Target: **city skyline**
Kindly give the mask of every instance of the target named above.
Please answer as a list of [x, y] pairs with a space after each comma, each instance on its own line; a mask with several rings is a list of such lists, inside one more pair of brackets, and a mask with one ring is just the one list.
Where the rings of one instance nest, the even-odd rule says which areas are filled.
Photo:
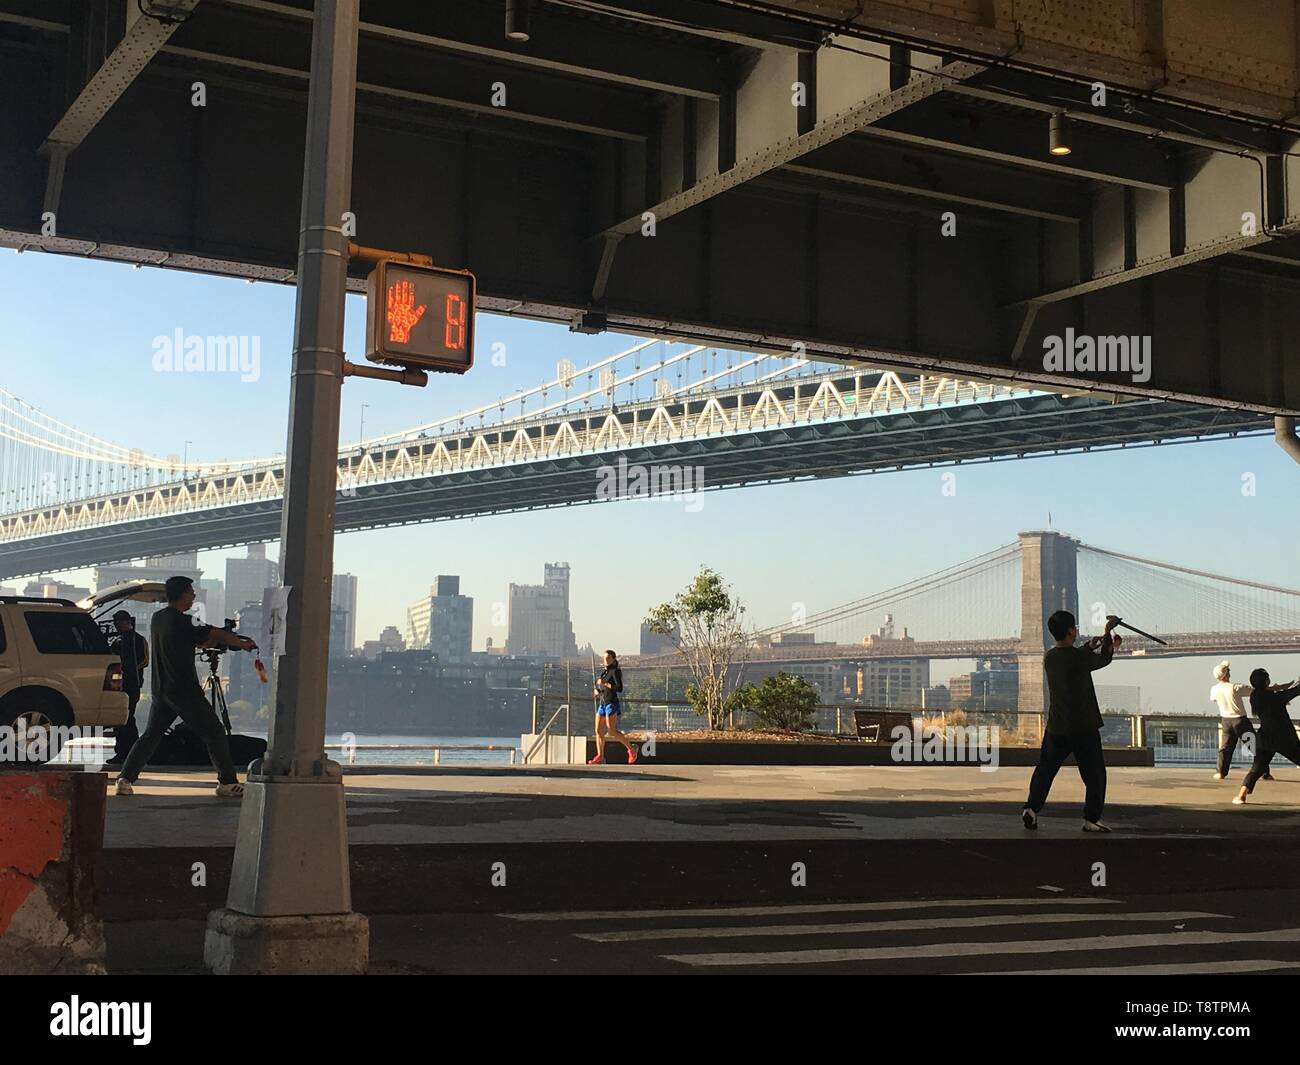
[[[335, 539], [334, 571], [358, 576], [356, 642], [373, 641], [388, 624], [403, 632], [412, 589], [427, 588], [439, 573], [459, 573], [463, 590], [474, 598], [474, 648], [505, 645], [510, 583], [534, 582], [546, 563], [560, 558], [572, 564], [571, 613], [576, 644], [635, 651], [645, 612], [687, 585], [702, 565], [715, 569], [737, 590], [754, 625], [780, 624], [800, 602], [812, 613], [954, 564], [1014, 539], [1018, 530], [1048, 525], [1100, 546], [1278, 585], [1300, 587], [1300, 559], [1286, 533], [1298, 525], [1300, 504], [1293, 491], [1294, 463], [1267, 437], [923, 469], [704, 492], [702, 507], [633, 500], [345, 534]], [[12, 254], [0, 255], [0, 309], [10, 324], [5, 386], [31, 403], [125, 445], [200, 459], [274, 454], [284, 449], [293, 288], [28, 253], [19, 268]], [[340, 446], [485, 403], [551, 376], [561, 358], [580, 364], [627, 348], [635, 337], [572, 334], [561, 327], [482, 314], [478, 318], [482, 363], [463, 377], [437, 379], [425, 390], [352, 380], [345, 388]], [[179, 328], [197, 334], [258, 336], [262, 358], [259, 377], [157, 372], [149, 340]], [[1142, 686], [1144, 701], [1199, 713], [1209, 709], [1210, 659], [1155, 662], [1116, 661], [1107, 682]], [[226, 560], [244, 551], [200, 551], [197, 565], [207, 577], [224, 579]], [[87, 315], [59, 315], [58, 293], [85, 287]], [[364, 305], [348, 299], [348, 349], [360, 350]], [[128, 417], [104, 396], [149, 394], [150, 401]], [[1300, 656], [1275, 656], [1265, 662], [1278, 676], [1300, 673]], [[86, 585], [89, 569], [47, 575]]]

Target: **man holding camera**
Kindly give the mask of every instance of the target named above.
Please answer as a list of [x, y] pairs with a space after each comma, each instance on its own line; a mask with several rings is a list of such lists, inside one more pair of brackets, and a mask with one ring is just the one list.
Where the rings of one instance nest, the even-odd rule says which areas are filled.
[[149, 664], [148, 642], [136, 631], [134, 618], [125, 610], [119, 610], [112, 617], [117, 636], [110, 641], [110, 649], [117, 653], [123, 666], [123, 689], [129, 696], [129, 712], [127, 721], [115, 730], [115, 751], [109, 763], [121, 763], [139, 738], [139, 733], [135, 718], [137, 705], [140, 699], [145, 667]]
[[229, 631], [207, 625], [196, 625], [186, 613], [196, 600], [192, 581], [189, 577], [175, 576], [165, 582], [167, 606], [155, 613], [150, 624], [153, 655], [151, 676], [152, 702], [145, 731], [131, 748], [116, 783], [116, 795], [132, 795], [134, 782], [155, 751], [166, 730], [178, 716], [204, 741], [219, 779], [216, 795], [225, 798], [242, 798], [243, 785], [238, 782], [225, 730], [209, 703], [198, 680], [195, 664], [195, 651], [200, 648], [221, 647], [251, 651], [257, 646], [252, 640]]

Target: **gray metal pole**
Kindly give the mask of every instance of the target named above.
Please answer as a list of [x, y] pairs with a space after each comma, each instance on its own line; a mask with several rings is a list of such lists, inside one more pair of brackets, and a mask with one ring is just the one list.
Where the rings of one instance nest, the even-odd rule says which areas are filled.
[[275, 776], [320, 776], [324, 742], [328, 647], [343, 354], [344, 310], [348, 255], [341, 219], [350, 201], [358, 10], [358, 0], [317, 0], [300, 234], [295, 331], [282, 529], [283, 583], [290, 588], [284, 652], [277, 666], [277, 688], [266, 771]]
[[288, 589], [284, 652], [276, 666], [276, 692], [268, 755], [250, 767], [242, 809], [227, 907], [210, 915], [204, 953], [209, 967], [218, 972], [364, 972], [369, 949], [366, 919], [352, 913], [341, 767], [324, 754], [328, 642], [343, 355], [344, 309], [348, 254], [341, 220], [350, 203], [359, 0], [315, 0], [299, 252], [295, 331], [282, 528], [283, 582]]

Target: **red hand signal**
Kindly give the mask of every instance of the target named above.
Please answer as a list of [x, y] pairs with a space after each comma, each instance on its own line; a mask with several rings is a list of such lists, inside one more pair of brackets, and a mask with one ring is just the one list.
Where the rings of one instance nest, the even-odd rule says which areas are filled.
[[404, 343], [409, 342], [411, 329], [417, 324], [426, 309], [424, 304], [415, 307], [415, 288], [409, 281], [400, 281], [388, 287], [387, 298], [387, 312], [391, 342]]

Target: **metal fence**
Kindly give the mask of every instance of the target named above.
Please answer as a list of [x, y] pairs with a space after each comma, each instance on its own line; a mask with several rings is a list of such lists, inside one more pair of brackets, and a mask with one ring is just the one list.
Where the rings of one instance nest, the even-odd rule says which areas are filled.
[[[1107, 747], [1146, 747], [1153, 750], [1157, 765], [1214, 765], [1220, 740], [1219, 717], [1210, 715], [1144, 715], [1103, 713], [1102, 742]], [[854, 710], [910, 714], [913, 729], [958, 726], [997, 726], [1000, 746], [1038, 747], [1042, 742], [1044, 714], [1008, 710], [954, 710], [821, 704], [809, 719], [813, 732], [829, 736], [856, 736]], [[687, 703], [625, 699], [621, 724], [627, 730], [666, 732], [708, 729], [707, 721]], [[734, 728], [752, 727], [752, 719], [734, 720]]]
[[[1157, 715], [1103, 714], [1102, 743], [1110, 747], [1148, 747], [1154, 751], [1157, 764], [1214, 764], [1220, 740], [1219, 719], [1211, 715]], [[913, 728], [941, 728], [966, 725], [998, 727], [1001, 745], [1035, 747], [1042, 743], [1044, 714], [1013, 711], [946, 710], [821, 704], [809, 720], [814, 732], [827, 735], [855, 735], [853, 710], [904, 712], [911, 715]], [[706, 722], [687, 703], [629, 702], [623, 717], [624, 727], [667, 732], [708, 728]], [[736, 727], [747, 727], [751, 722], [738, 720]]]

